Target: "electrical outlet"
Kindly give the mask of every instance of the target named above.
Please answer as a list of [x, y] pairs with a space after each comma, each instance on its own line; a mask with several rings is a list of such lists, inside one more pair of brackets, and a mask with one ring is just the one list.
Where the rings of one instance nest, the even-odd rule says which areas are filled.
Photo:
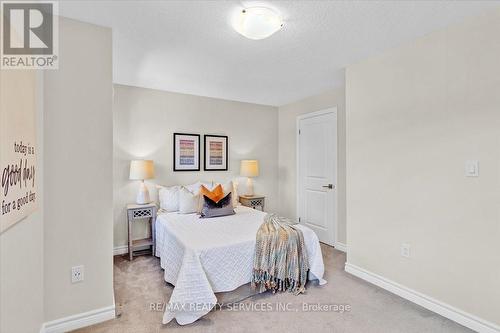
[[403, 257], [410, 258], [410, 248], [411, 248], [410, 244], [406, 243], [402, 243], [401, 246], [401, 256]]
[[71, 272], [71, 282], [73, 283], [82, 282], [84, 279], [84, 266], [82, 265], [78, 266], [76, 266], [72, 267]]
[[465, 163], [465, 176], [468, 177], [479, 177], [479, 161], [477, 160], [467, 160]]

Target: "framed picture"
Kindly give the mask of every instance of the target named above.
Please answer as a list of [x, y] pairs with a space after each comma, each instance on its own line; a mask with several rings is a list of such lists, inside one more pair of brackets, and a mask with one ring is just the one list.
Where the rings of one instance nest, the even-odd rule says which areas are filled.
[[174, 133], [173, 136], [174, 137], [173, 144], [174, 171], [200, 171], [200, 135], [196, 134]]
[[228, 171], [228, 136], [210, 135], [204, 135], [204, 171]]

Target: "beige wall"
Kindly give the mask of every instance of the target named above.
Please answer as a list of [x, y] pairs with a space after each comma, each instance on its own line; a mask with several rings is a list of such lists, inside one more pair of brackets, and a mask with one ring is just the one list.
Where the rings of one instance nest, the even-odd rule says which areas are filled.
[[[234, 179], [240, 183], [240, 191], [244, 191], [245, 180], [239, 177], [240, 159], [258, 159], [260, 163], [260, 176], [255, 179], [255, 192], [266, 196], [266, 210], [275, 212], [278, 208], [278, 135], [276, 130], [278, 126], [278, 109], [273, 107], [216, 99], [120, 85], [114, 85], [114, 92], [114, 203], [114, 243], [116, 247], [125, 245], [127, 241], [127, 232], [125, 207], [126, 203], [134, 202], [139, 184], [128, 179], [130, 159], [151, 159], [155, 161], [156, 180], [146, 181], [153, 199], [158, 198], [154, 184], [172, 185], [193, 183], [199, 180], [212, 181], [223, 181]], [[204, 134], [228, 135], [229, 139], [229, 171], [172, 172], [173, 132], [193, 133], [200, 134], [202, 143]], [[145, 232], [145, 224], [135, 232], [137, 237], [141, 237]]]
[[[43, 181], [42, 177], [37, 177], [38, 195], [38, 209], [26, 218], [5, 231], [0, 236], [0, 333], [17, 333], [38, 332], [44, 320], [43, 301], [43, 273], [44, 269], [43, 228], [43, 195]], [[0, 99], [2, 108], [25, 108], [36, 109], [37, 119], [37, 161], [39, 174], [43, 174], [43, 119], [41, 97], [41, 78], [35, 71], [21, 70], [0, 70]]]
[[[421, 38], [412, 43], [349, 67], [346, 74], [347, 122], [347, 226], [348, 262], [498, 325], [500, 321], [500, 145], [500, 9], [494, 12]], [[479, 159], [481, 175], [477, 178], [464, 177], [464, 162], [470, 159]], [[411, 259], [399, 256], [402, 242], [411, 243]]]
[[309, 97], [293, 103], [279, 107], [279, 124], [278, 128], [279, 138], [279, 211], [281, 215], [297, 218], [296, 213], [296, 140], [297, 128], [296, 124], [298, 116], [304, 114], [337, 106], [338, 170], [337, 198], [338, 202], [337, 225], [337, 241], [345, 244], [346, 240], [345, 183], [345, 93], [344, 86], [318, 95]]
[[[45, 322], [76, 314], [113, 305], [112, 222], [113, 218], [112, 159], [113, 150], [112, 141], [112, 83], [111, 30], [101, 27], [61, 18], [60, 22], [59, 59], [59, 69], [46, 71], [44, 83], [44, 141], [45, 163], [44, 177], [45, 267]], [[71, 266], [85, 265], [85, 281], [73, 285], [70, 278]]]

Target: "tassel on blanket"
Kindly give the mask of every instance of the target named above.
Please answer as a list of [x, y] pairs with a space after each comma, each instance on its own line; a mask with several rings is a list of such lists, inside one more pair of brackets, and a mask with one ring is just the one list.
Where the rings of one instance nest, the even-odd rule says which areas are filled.
[[254, 260], [254, 264], [252, 280], [252, 287], [261, 293], [267, 290], [278, 291], [288, 291], [297, 295], [304, 292], [309, 268], [307, 255], [303, 235], [301, 230], [288, 223], [287, 219], [278, 216], [274, 214], [267, 214], [257, 233]]

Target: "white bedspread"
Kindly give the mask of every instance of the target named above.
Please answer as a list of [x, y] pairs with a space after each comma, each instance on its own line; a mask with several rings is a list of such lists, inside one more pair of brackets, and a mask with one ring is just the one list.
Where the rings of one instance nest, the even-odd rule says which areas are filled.
[[[251, 282], [256, 233], [263, 220], [265, 213], [245, 207], [240, 206], [235, 209], [236, 215], [201, 220], [197, 214], [189, 214], [167, 213], [158, 215], [156, 222], [156, 256], [160, 257], [161, 266], [164, 270], [164, 279], [175, 286], [163, 317], [163, 323], [167, 323], [174, 319], [181, 325], [192, 323], [210, 311], [215, 305], [217, 301], [214, 293], [232, 291], [240, 286]], [[304, 238], [309, 259], [310, 270], [309, 279], [313, 280], [317, 279], [321, 285], [327, 282], [323, 280], [324, 266], [319, 241], [315, 233], [310, 229], [301, 225], [297, 225], [303, 232]]]

